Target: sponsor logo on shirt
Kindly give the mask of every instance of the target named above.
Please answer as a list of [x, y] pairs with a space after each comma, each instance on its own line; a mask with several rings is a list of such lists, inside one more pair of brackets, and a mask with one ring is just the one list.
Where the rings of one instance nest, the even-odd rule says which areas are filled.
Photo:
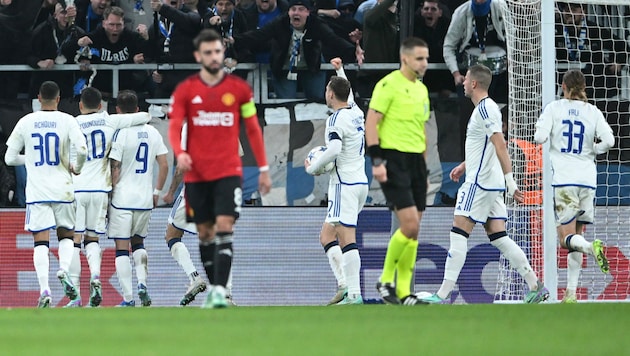
[[230, 112], [207, 112], [202, 110], [198, 110], [196, 116], [192, 118], [193, 125], [198, 126], [233, 126], [234, 122], [234, 114]]
[[203, 103], [203, 102], [202, 98], [198, 95], [197, 95], [192, 99], [191, 103], [194, 104], [199, 104]]

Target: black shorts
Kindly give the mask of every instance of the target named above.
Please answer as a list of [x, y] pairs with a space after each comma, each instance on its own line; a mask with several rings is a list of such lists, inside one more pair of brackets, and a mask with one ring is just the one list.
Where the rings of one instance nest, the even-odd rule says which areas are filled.
[[188, 222], [201, 223], [210, 222], [214, 223], [217, 216], [222, 215], [233, 216], [236, 220], [239, 216], [242, 203], [242, 198], [241, 177], [237, 176], [227, 177], [208, 182], [186, 183], [185, 198], [186, 196], [186, 217]]
[[426, 207], [427, 183], [427, 175], [426, 164], [422, 153], [407, 153], [394, 150], [383, 149], [383, 158], [387, 160], [386, 166], [387, 172], [387, 183], [381, 183], [381, 188], [387, 201], [389, 208], [393, 210], [403, 209], [415, 205], [418, 211], [424, 211]]

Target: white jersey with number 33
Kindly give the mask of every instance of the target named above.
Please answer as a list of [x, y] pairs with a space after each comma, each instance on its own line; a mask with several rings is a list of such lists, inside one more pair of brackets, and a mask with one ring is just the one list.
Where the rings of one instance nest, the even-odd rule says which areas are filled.
[[542, 143], [550, 137], [550, 156], [553, 173], [552, 186], [579, 186], [597, 188], [595, 156], [595, 138], [608, 142], [614, 142], [614, 137], [611, 129], [600, 110], [594, 105], [578, 100], [561, 99], [549, 103], [543, 111], [536, 124], [536, 136]]

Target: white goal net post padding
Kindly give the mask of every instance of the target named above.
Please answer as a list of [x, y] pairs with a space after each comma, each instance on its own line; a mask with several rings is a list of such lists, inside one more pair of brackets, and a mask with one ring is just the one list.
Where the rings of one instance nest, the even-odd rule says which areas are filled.
[[[581, 69], [587, 79], [587, 92], [590, 102], [598, 106], [613, 129], [616, 141], [615, 146], [608, 154], [597, 156], [598, 176], [598, 188], [596, 194], [596, 215], [594, 224], [586, 229], [585, 238], [590, 241], [597, 238], [605, 242], [610, 263], [610, 275], [602, 274], [593, 258], [585, 255], [578, 287], [578, 301], [601, 301], [630, 300], [630, 90], [628, 66], [628, 44], [630, 24], [630, 0], [591, 0], [570, 2], [580, 5], [585, 16], [583, 21], [569, 14], [563, 3], [538, 0], [506, 0], [506, 37], [509, 67], [509, 113], [508, 123], [509, 148], [517, 181], [526, 196], [526, 205], [509, 204], [512, 213], [508, 222], [508, 233], [526, 252], [534, 269], [551, 291], [552, 301], [562, 299], [566, 283], [567, 251], [559, 247], [556, 237], [550, 179], [543, 171], [544, 150], [533, 142], [536, 121], [544, 105], [561, 96], [560, 79], [567, 69]], [[521, 301], [528, 287], [517, 272], [510, 267], [502, 255], [500, 265], [495, 301], [500, 302]], [[576, 20], [578, 25], [571, 27], [571, 20]]]

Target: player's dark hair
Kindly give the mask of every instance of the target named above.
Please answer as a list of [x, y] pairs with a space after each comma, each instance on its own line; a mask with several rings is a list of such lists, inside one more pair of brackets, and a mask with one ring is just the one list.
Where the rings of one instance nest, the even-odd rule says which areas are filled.
[[412, 50], [416, 47], [421, 47], [428, 48], [428, 46], [427, 42], [420, 38], [411, 36], [403, 40], [400, 46], [400, 51], [401, 53], [406, 52], [408, 52]]
[[222, 38], [220, 34], [216, 31], [212, 29], [204, 29], [194, 38], [193, 43], [195, 50], [199, 50], [200, 44], [204, 42], [208, 42], [221, 41], [222, 43]]
[[492, 73], [489, 68], [485, 66], [480, 64], [476, 64], [468, 68], [468, 72], [470, 76], [474, 79], [481, 88], [485, 90], [488, 90], [492, 81]]
[[121, 113], [132, 113], [137, 112], [138, 106], [138, 98], [135, 92], [131, 90], [122, 90], [118, 94], [116, 105], [119, 109]]
[[586, 94], [586, 85], [585, 78], [583, 74], [580, 70], [569, 70], [563, 74], [563, 82], [566, 87], [568, 98], [574, 100], [580, 100], [586, 102], [588, 101]]
[[334, 94], [336, 99], [340, 101], [347, 101], [350, 93], [351, 87], [350, 83], [347, 79], [337, 76], [332, 76], [330, 80], [328, 85]]
[[84, 108], [90, 110], [94, 110], [98, 109], [100, 104], [102, 100], [102, 96], [101, 92], [97, 89], [93, 87], [87, 87], [81, 91], [81, 95], [80, 100]]
[[46, 81], [41, 84], [39, 91], [39, 93], [41, 100], [46, 101], [51, 101], [56, 100], [60, 93], [60, 89], [58, 85], [53, 81]]

